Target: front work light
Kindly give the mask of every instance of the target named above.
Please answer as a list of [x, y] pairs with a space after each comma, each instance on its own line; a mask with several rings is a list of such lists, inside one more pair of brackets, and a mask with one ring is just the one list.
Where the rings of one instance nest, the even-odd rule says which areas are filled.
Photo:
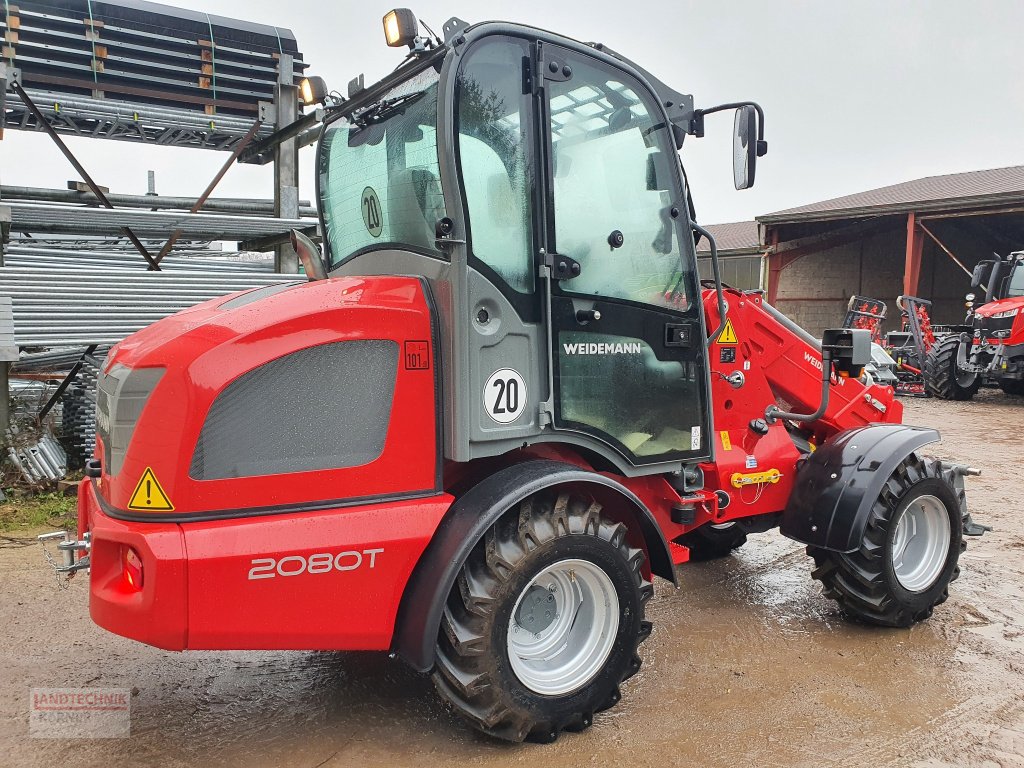
[[326, 83], [322, 77], [313, 76], [305, 78], [301, 81], [300, 88], [300, 96], [303, 102], [306, 106], [324, 102], [328, 94]]
[[387, 46], [391, 47], [412, 46], [418, 34], [418, 22], [415, 15], [410, 9], [404, 8], [390, 10], [383, 18], [383, 22]]

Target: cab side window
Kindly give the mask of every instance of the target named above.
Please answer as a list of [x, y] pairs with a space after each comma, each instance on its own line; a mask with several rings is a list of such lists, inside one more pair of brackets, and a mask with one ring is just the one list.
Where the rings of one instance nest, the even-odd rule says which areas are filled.
[[469, 53], [458, 75], [457, 112], [458, 150], [469, 223], [471, 252], [476, 259], [490, 269], [516, 293], [532, 293], [534, 286], [531, 199], [532, 160], [528, 133], [530, 126], [530, 96], [524, 87], [523, 62], [528, 59], [528, 48], [519, 41], [500, 39], [483, 44]]
[[[684, 292], [693, 279], [683, 272], [675, 221], [671, 216], [674, 195], [671, 164], [677, 162], [674, 146], [654, 103], [639, 95], [628, 76], [595, 62], [578, 62], [569, 80], [549, 84], [552, 145], [556, 251], [580, 262], [581, 275], [562, 284], [566, 292], [611, 297], [683, 310], [693, 301]], [[622, 246], [611, 247], [617, 232], [621, 234]]]

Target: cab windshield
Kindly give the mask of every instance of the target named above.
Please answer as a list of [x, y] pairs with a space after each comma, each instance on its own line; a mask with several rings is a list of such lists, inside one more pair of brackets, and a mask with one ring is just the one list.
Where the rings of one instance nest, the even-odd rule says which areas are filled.
[[1020, 297], [1024, 296], [1024, 261], [1018, 261], [1011, 275], [1007, 288], [1007, 297]]
[[442, 256], [435, 242], [435, 224], [446, 215], [439, 179], [436, 123], [438, 74], [431, 68], [386, 93], [380, 101], [349, 119], [340, 119], [328, 125], [321, 145], [319, 161], [319, 195], [326, 225], [325, 239], [328, 245], [331, 269], [362, 252], [386, 248], [401, 248]]

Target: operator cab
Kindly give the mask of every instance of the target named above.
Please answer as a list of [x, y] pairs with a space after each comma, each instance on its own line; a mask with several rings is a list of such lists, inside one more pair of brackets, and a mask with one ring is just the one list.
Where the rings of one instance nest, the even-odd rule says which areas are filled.
[[973, 308], [975, 297], [973, 291], [982, 286], [985, 290], [984, 303], [1007, 298], [1017, 298], [1024, 297], [1024, 252], [1013, 252], [1004, 257], [993, 253], [994, 259], [980, 261], [974, 268], [971, 285], [972, 293], [968, 294], [967, 300], [969, 309]]
[[1002, 296], [1006, 298], [1015, 298], [1024, 297], [1024, 254], [1012, 254], [1009, 271], [1005, 280], [1005, 287], [1001, 292]]
[[[431, 46], [414, 37], [412, 62], [372, 88], [354, 92], [327, 117], [319, 152], [319, 193], [329, 274], [416, 274], [427, 278], [440, 320], [446, 457], [458, 461], [502, 453], [529, 443], [552, 441], [576, 443], [628, 475], [667, 471], [710, 458], [709, 370], [689, 198], [677, 152], [686, 133], [702, 133], [704, 112], [692, 108], [692, 98], [672, 91], [628, 61], [603, 49], [527, 27], [495, 22], [469, 27], [455, 18], [445, 25], [446, 40]], [[739, 105], [737, 187], [750, 186], [756, 154], [764, 152], [752, 106]]]

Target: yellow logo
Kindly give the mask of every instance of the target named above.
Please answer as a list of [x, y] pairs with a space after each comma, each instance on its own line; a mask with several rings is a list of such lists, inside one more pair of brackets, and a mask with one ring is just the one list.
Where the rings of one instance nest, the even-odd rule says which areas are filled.
[[724, 450], [728, 451], [732, 449], [731, 442], [729, 432], [724, 430], [720, 432], [721, 442]]
[[726, 324], [722, 332], [718, 338], [716, 343], [723, 345], [733, 345], [738, 344], [738, 339], [732, 323], [731, 318], [727, 318]]
[[151, 468], [147, 467], [139, 481], [128, 503], [128, 509], [142, 511], [173, 511], [174, 507], [166, 493], [162, 488]]

